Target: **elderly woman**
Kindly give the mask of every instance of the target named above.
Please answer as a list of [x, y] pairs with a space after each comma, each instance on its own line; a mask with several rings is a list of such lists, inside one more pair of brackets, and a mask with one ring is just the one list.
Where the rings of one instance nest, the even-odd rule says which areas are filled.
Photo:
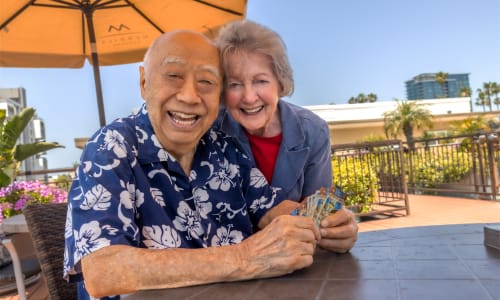
[[[279, 35], [270, 29], [249, 20], [232, 22], [223, 28], [215, 42], [219, 49], [225, 74], [223, 97], [224, 109], [220, 111], [215, 127], [238, 139], [247, 155], [252, 158], [271, 185], [282, 188], [286, 194], [286, 198], [299, 201], [312, 194], [321, 187], [329, 188], [332, 183], [329, 131], [326, 122], [310, 111], [280, 99], [292, 94], [294, 85], [292, 70], [287, 57], [285, 45]], [[357, 238], [357, 225], [350, 210], [343, 210], [324, 219], [321, 223], [322, 238], [320, 246], [336, 252], [345, 252], [353, 246]]]

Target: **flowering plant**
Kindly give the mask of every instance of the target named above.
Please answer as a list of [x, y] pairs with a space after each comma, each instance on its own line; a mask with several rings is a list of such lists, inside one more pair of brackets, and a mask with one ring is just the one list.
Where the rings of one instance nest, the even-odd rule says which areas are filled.
[[64, 190], [54, 186], [49, 186], [39, 182], [40, 181], [17, 181], [19, 182], [14, 182], [7, 186], [0, 188], [0, 221], [6, 218], [22, 213], [22, 209], [27, 205], [31, 203], [59, 203], [67, 201], [67, 192]]

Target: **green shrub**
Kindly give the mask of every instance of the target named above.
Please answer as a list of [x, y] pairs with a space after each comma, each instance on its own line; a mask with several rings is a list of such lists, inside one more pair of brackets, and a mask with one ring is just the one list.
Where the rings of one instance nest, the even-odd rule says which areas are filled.
[[341, 188], [346, 194], [346, 207], [357, 207], [361, 213], [367, 212], [371, 211], [371, 205], [376, 199], [379, 186], [376, 170], [370, 167], [368, 163], [363, 158], [343, 157], [334, 156], [332, 160], [333, 183]]
[[413, 166], [413, 176], [414, 184], [422, 187], [433, 188], [437, 186], [438, 184], [458, 182], [468, 174], [472, 168], [472, 160], [469, 158], [470, 154], [459, 149], [451, 148], [445, 148], [444, 150], [436, 153], [426, 153], [418, 152], [407, 154], [412, 156]]

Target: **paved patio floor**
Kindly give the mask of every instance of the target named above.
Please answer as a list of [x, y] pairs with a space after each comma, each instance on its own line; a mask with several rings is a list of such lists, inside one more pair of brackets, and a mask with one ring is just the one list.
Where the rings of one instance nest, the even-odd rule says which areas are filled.
[[359, 222], [359, 232], [405, 227], [437, 225], [454, 224], [485, 223], [493, 223], [500, 222], [500, 201], [494, 201], [435, 196], [421, 195], [409, 195], [410, 216], [394, 217]]
[[[393, 228], [451, 224], [488, 223], [496, 223], [500, 222], [500, 201], [475, 200], [470, 199], [421, 195], [409, 195], [410, 211], [410, 215], [401, 217], [390, 217], [381, 219], [365, 220], [359, 223], [359, 232], [389, 229]], [[27, 286], [28, 300], [44, 300], [48, 298], [43, 278], [36, 283], [28, 287]], [[0, 300], [19, 300], [16, 293], [0, 296]]]

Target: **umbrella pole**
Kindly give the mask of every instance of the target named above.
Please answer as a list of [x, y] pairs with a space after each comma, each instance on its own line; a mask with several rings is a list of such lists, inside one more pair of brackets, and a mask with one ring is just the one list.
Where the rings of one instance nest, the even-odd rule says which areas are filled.
[[91, 55], [93, 68], [96, 91], [98, 109], [100, 124], [101, 127], [105, 126], [106, 124], [104, 108], [102, 90], [100, 73], [99, 66], [97, 51], [96, 41], [92, 15], [92, 10], [89, 9], [84, 11], [87, 21], [91, 51]]
[[100, 126], [102, 127], [106, 125], [105, 115], [104, 108], [102, 90], [102, 89], [99, 66], [98, 67], [97, 60], [98, 60], [96, 52], [92, 51], [93, 70], [96, 90], [97, 101], [99, 116]]

